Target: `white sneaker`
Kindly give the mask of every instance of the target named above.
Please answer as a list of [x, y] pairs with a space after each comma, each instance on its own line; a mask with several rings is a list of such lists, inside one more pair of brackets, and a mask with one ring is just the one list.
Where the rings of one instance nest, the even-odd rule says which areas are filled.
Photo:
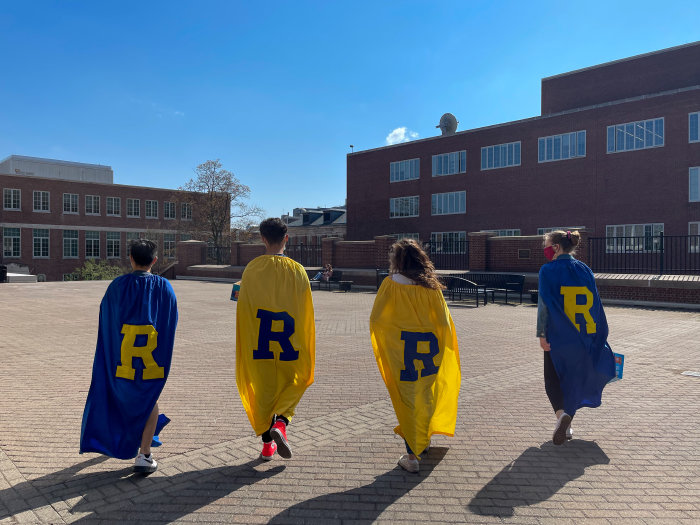
[[405, 470], [412, 473], [419, 473], [419, 463], [417, 459], [411, 460], [408, 454], [405, 454], [400, 457], [398, 464], [400, 466]]
[[571, 416], [564, 412], [559, 418], [553, 433], [553, 441], [554, 445], [562, 445], [567, 439], [566, 435], [572, 419]]
[[573, 431], [571, 425], [567, 428], [566, 435], [566, 439], [568, 440], [572, 440], [573, 438]]
[[153, 459], [152, 454], [146, 455], [139, 453], [135, 459], [134, 467], [133, 471], [136, 473], [142, 473], [151, 474], [157, 470], [157, 463], [155, 459]]

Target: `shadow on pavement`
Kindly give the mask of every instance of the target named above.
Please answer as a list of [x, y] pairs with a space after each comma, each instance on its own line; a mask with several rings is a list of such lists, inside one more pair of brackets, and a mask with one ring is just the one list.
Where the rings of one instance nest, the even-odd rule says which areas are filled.
[[584, 474], [586, 467], [610, 463], [609, 458], [594, 441], [574, 440], [562, 446], [555, 446], [550, 441], [538, 447], [531, 447], [526, 450], [513, 462], [507, 466], [476, 494], [469, 504], [468, 509], [475, 514], [490, 516], [507, 517], [514, 515], [514, 508], [536, 504], [548, 499], [568, 483]]
[[283, 471], [285, 466], [257, 470], [263, 463], [258, 459], [239, 465], [184, 472], [173, 476], [145, 476], [133, 473], [131, 466], [120, 470], [78, 474], [79, 471], [107, 460], [103, 455], [50, 474], [0, 491], [0, 500], [9, 513], [0, 508], [0, 520], [19, 513], [78, 497], [83, 498], [69, 509], [71, 513], [90, 513], [73, 523], [83, 523], [98, 520], [113, 520], [117, 522], [142, 521], [169, 523], [230, 494], [240, 488], [271, 477]]
[[286, 509], [275, 516], [267, 523], [272, 524], [307, 523], [334, 523], [351, 519], [355, 523], [372, 523], [381, 515], [384, 510], [427, 478], [444, 457], [448, 449], [444, 447], [431, 447], [430, 451], [420, 463], [420, 472], [416, 474], [405, 472], [400, 466], [379, 476], [370, 484], [343, 492], [327, 494], [299, 503]]

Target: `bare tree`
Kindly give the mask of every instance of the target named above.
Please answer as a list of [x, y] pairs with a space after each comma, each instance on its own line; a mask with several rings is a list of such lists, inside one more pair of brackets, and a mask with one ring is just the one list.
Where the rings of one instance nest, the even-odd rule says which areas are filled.
[[206, 232], [210, 242], [216, 253], [217, 264], [222, 264], [222, 247], [230, 243], [231, 222], [262, 216], [262, 211], [259, 207], [247, 204], [245, 201], [249, 198], [250, 188], [240, 182], [233, 173], [223, 168], [220, 160], [207, 160], [195, 168], [196, 176], [179, 188], [181, 191], [190, 192], [193, 209], [192, 220], [190, 229], [194, 231]]

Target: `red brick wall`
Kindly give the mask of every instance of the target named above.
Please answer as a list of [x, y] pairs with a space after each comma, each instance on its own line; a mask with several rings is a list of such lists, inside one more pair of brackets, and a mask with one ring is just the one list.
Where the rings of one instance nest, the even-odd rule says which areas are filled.
[[620, 286], [613, 286], [599, 285], [598, 288], [601, 297], [605, 299], [619, 299], [635, 301], [665, 302], [691, 304], [700, 304], [700, 288], [691, 288], [687, 289], [666, 287], [662, 288], [656, 287]]
[[346, 268], [373, 268], [376, 260], [375, 243], [372, 239], [372, 241], [336, 241], [334, 249], [333, 267]]
[[257, 257], [265, 253], [265, 248], [264, 244], [243, 244], [239, 246], [239, 265], [244, 266]]
[[[543, 236], [504, 237], [490, 237], [487, 241], [487, 258], [488, 262], [486, 270], [497, 272], [539, 272], [540, 267], [547, 262], [543, 252]], [[576, 250], [575, 257], [588, 265], [588, 232], [581, 232], [581, 240]], [[529, 256], [525, 258], [520, 258], [520, 250], [529, 251]], [[470, 240], [470, 270], [472, 265], [471, 261], [472, 251]]]

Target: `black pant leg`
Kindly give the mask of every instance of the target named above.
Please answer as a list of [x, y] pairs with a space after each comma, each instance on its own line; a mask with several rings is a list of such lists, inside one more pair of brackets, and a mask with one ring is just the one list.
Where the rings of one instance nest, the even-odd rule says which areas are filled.
[[544, 375], [545, 389], [553, 409], [556, 412], [564, 409], [564, 401], [559, 379], [551, 357], [551, 352], [544, 351]]

